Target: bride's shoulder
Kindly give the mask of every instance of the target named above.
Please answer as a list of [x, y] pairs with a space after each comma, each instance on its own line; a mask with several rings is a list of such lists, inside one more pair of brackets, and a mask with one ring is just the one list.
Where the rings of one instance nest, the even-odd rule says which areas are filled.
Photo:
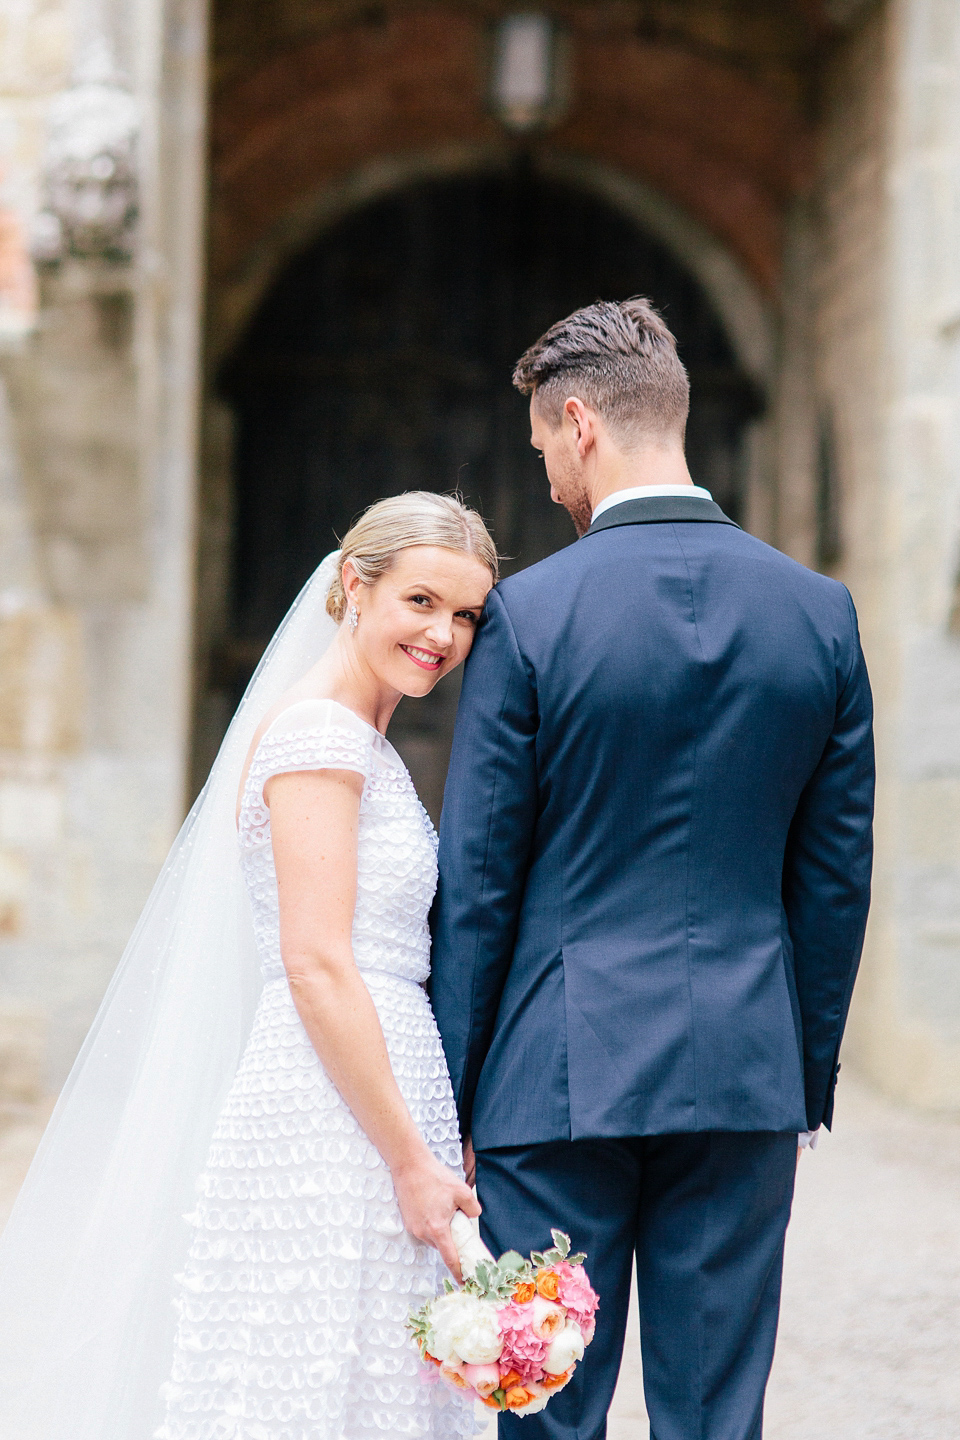
[[[277, 762], [280, 768], [306, 768], [313, 762], [335, 752], [344, 768], [368, 770], [370, 753], [378, 732], [342, 703], [329, 698], [292, 696], [283, 698], [266, 713], [255, 731], [246, 758], [238, 794], [238, 814], [247, 783], [256, 761], [259, 771], [272, 769], [272, 762]], [[298, 763], [291, 767], [284, 763], [285, 745], [289, 740], [297, 751]]]
[[272, 737], [309, 730], [316, 731], [345, 731], [367, 741], [377, 733], [372, 726], [342, 703], [327, 697], [305, 697], [282, 702], [266, 715], [258, 730], [256, 744], [268, 736]]

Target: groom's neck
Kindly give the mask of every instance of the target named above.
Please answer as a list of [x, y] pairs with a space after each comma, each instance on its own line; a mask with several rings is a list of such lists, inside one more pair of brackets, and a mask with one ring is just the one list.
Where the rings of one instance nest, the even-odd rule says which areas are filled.
[[679, 441], [662, 444], [651, 444], [626, 452], [608, 443], [597, 453], [595, 468], [588, 485], [589, 496], [593, 508], [618, 491], [648, 486], [689, 485], [693, 484], [686, 462], [682, 445]]

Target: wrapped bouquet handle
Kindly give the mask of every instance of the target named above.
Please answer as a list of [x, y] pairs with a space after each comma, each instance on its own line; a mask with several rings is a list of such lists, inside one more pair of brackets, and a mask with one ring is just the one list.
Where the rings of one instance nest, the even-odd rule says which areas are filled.
[[451, 1219], [451, 1231], [465, 1281], [459, 1289], [447, 1278], [444, 1292], [411, 1315], [409, 1325], [425, 1367], [424, 1378], [474, 1393], [489, 1408], [521, 1415], [539, 1412], [568, 1383], [594, 1334], [598, 1300], [584, 1269], [585, 1254], [571, 1254], [570, 1238], [558, 1230], [552, 1230], [553, 1247], [544, 1252], [533, 1251], [526, 1260], [518, 1251], [508, 1251], [497, 1260], [480, 1238], [478, 1222], [458, 1210]]
[[463, 1211], [457, 1210], [451, 1220], [450, 1229], [460, 1262], [461, 1270], [465, 1278], [472, 1278], [475, 1274], [478, 1264], [485, 1261], [494, 1264], [494, 1257], [480, 1237], [478, 1219], [468, 1217]]

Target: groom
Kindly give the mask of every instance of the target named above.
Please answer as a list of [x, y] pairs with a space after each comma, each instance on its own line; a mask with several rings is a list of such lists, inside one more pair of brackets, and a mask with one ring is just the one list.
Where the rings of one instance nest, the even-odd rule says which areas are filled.
[[592, 305], [552, 327], [518, 362], [513, 383], [531, 398], [532, 444], [542, 452], [553, 499], [568, 508], [581, 539], [492, 591], [466, 670], [441, 825], [440, 888], [435, 912], [432, 991], [465, 1137], [472, 1137], [485, 1238], [494, 1250], [542, 1248], [554, 1226], [569, 1232], [601, 1297], [596, 1336], [571, 1382], [538, 1416], [500, 1418], [501, 1435], [601, 1440], [621, 1358], [634, 1256], [638, 1279], [645, 1390], [653, 1440], [758, 1440], [778, 1315], [784, 1236], [791, 1204], [799, 1134], [830, 1123], [841, 1039], [863, 938], [869, 898], [873, 772], [870, 694], [851, 597], [843, 585], [808, 570], [740, 530], [689, 476], [682, 451], [689, 386], [670, 331], [645, 299]]

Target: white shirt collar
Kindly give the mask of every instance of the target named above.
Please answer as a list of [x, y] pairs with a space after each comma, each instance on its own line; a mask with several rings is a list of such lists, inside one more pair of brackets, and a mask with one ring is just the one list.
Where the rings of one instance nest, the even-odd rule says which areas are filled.
[[651, 485], [628, 488], [617, 491], [602, 500], [593, 511], [592, 522], [613, 506], [632, 500], [667, 496], [674, 497], [693, 496], [712, 500], [712, 495], [706, 488], [697, 485], [681, 484], [665, 484], [663, 485]]

